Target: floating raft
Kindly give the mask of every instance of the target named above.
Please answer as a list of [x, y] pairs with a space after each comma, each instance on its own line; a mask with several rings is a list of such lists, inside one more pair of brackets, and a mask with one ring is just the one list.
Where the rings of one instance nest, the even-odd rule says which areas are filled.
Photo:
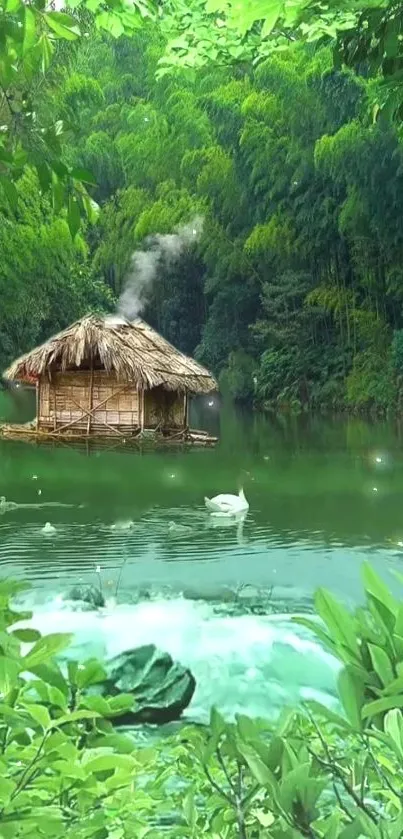
[[152, 429], [145, 429], [123, 434], [117, 430], [116, 434], [94, 434], [94, 431], [87, 435], [78, 432], [71, 429], [63, 431], [53, 430], [39, 430], [36, 426], [36, 421], [23, 424], [0, 424], [0, 438], [30, 442], [36, 444], [40, 443], [81, 444], [92, 444], [96, 447], [100, 446], [141, 448], [145, 446], [154, 447], [174, 445], [179, 446], [192, 446], [211, 447], [217, 444], [219, 438], [211, 436], [205, 431], [189, 429], [167, 429], [163, 431]]

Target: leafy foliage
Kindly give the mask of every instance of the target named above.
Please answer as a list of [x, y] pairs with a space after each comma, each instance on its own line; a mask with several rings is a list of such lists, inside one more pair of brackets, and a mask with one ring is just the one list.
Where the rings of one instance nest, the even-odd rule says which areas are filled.
[[[64, 124], [58, 149], [47, 151], [41, 139], [40, 156], [32, 155], [32, 129], [22, 136], [6, 102], [0, 194], [6, 255], [0, 280], [4, 304], [0, 321], [1, 356], [9, 358], [91, 308], [107, 309], [122, 291], [134, 251], [156, 233], [167, 233], [196, 216], [204, 216], [202, 238], [173, 265], [161, 265], [143, 315], [175, 344], [213, 368], [234, 398], [266, 406], [355, 408], [384, 411], [401, 403], [402, 383], [396, 342], [402, 327], [402, 148], [399, 130], [382, 121], [368, 122], [368, 107], [379, 88], [377, 81], [334, 66], [332, 50], [326, 46], [306, 47], [297, 37], [254, 65], [237, 60], [231, 67], [195, 60], [192, 72], [178, 66], [176, 74], [156, 73], [167, 53], [162, 31], [173, 18], [164, 8], [158, 28], [152, 22], [153, 7], [133, 11], [130, 26], [141, 19], [141, 27], [117, 38], [105, 30], [104, 5], [84, 9], [80, 3], [73, 11], [74, 41], [48, 34], [55, 49], [47, 74], [35, 64], [31, 82], [35, 91], [35, 126]], [[261, 35], [261, 24], [270, 7], [255, 2], [244, 11], [239, 36], [243, 50]], [[216, 25], [215, 34], [224, 51], [229, 33], [237, 32], [235, 3], [210, 2], [210, 22], [229, 18], [230, 27]], [[318, 17], [315, 37], [330, 38], [331, 17], [347, 15], [347, 3], [339, 2]], [[198, 38], [198, 10], [204, 15], [204, 2], [194, 1], [191, 12], [183, 7], [183, 25]], [[276, 16], [306, 15], [305, 26], [313, 25], [311, 6], [297, 5], [277, 8]], [[18, 78], [10, 81], [14, 99], [20, 95], [24, 57], [21, 53]], [[94, 223], [100, 205], [98, 223], [79, 224], [85, 208]], [[264, 40], [279, 37], [278, 20]], [[347, 37], [347, 29], [340, 27], [336, 38]], [[73, 244], [67, 241], [67, 227], [74, 236]]]
[[188, 726], [155, 746], [137, 747], [130, 736], [115, 733], [110, 720], [134, 699], [120, 695], [110, 699], [91, 694], [91, 688], [106, 678], [102, 664], [94, 660], [79, 664], [70, 659], [64, 671], [57, 663], [57, 657], [69, 643], [69, 636], [57, 634], [42, 637], [36, 630], [20, 628], [30, 615], [11, 609], [9, 600], [21, 587], [9, 583], [1, 585], [0, 710], [0, 832], [3, 837], [38, 836], [96, 839], [106, 836], [133, 839], [140, 836], [155, 839], [162, 834], [171, 839], [204, 835], [232, 839], [303, 839], [346, 839], [362, 836], [378, 839], [398, 839], [403, 829], [401, 766], [403, 751], [403, 667], [402, 604], [368, 564], [362, 567], [366, 602], [352, 614], [328, 592], [320, 589], [315, 596], [316, 617], [297, 618], [341, 664], [338, 681], [339, 709], [333, 710], [312, 700], [297, 708], [285, 710], [277, 721], [253, 720], [241, 714], [229, 723], [213, 708], [209, 726]]

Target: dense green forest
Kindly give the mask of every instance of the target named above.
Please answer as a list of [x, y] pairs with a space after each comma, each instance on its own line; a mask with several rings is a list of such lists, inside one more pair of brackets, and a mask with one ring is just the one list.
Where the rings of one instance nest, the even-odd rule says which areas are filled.
[[97, 223], [88, 223], [72, 240], [66, 218], [56, 212], [34, 169], [28, 169], [18, 182], [19, 204], [13, 209], [4, 192], [0, 233], [0, 357], [4, 363], [90, 309], [113, 310], [131, 264], [132, 254], [153, 233], [168, 233], [198, 215], [204, 219], [202, 236], [173, 264], [161, 265], [143, 313], [167, 338], [211, 367], [235, 399], [260, 405], [388, 409], [399, 405], [403, 356], [403, 149], [400, 128], [370, 119], [368, 107], [375, 83], [347, 70], [335, 69], [330, 49], [294, 43], [255, 65], [246, 61], [233, 67], [212, 65], [167, 76], [156, 71], [165, 46], [152, 23], [133, 37], [116, 39], [91, 29], [78, 43], [59, 43], [50, 73], [37, 96], [42, 114], [58, 115], [70, 126], [65, 154], [69, 166], [93, 173], [94, 185], [88, 188], [101, 209]]

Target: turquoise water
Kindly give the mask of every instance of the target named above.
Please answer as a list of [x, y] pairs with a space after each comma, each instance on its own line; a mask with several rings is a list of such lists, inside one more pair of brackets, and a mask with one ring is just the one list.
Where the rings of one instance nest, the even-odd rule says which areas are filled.
[[[399, 425], [320, 417], [270, 418], [236, 413], [232, 407], [206, 401], [194, 407], [194, 422], [221, 435], [217, 449], [155, 452], [91, 451], [1, 441], [0, 446], [0, 494], [19, 506], [0, 515], [0, 574], [31, 581], [36, 625], [48, 629], [73, 629], [80, 655], [114, 652], [152, 640], [194, 670], [199, 686], [189, 714], [202, 719], [213, 701], [229, 715], [238, 710], [267, 714], [298, 697], [333, 692], [335, 667], [311, 639], [290, 621], [290, 613], [311, 610], [314, 590], [324, 585], [352, 606], [361, 598], [360, 565], [366, 558], [395, 586], [392, 572], [403, 566], [403, 463]], [[251, 510], [243, 522], [213, 519], [205, 511], [203, 496], [235, 491], [242, 480]], [[65, 598], [76, 583], [101, 585], [109, 605], [100, 615], [77, 611]], [[0, 404], [0, 416], [30, 413], [30, 402], [15, 407], [5, 395]], [[50, 535], [42, 532], [47, 521], [53, 526]]]

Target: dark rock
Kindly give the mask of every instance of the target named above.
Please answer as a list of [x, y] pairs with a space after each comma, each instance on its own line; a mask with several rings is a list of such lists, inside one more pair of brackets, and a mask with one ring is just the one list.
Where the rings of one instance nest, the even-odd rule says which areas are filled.
[[100, 608], [105, 606], [105, 599], [100, 589], [94, 586], [83, 585], [74, 587], [69, 593], [67, 599], [84, 603], [95, 609]]
[[153, 645], [146, 645], [123, 653], [110, 660], [106, 666], [108, 678], [102, 687], [102, 694], [113, 696], [122, 693], [132, 693], [136, 701], [133, 711], [125, 712], [115, 720], [116, 724], [126, 725], [142, 723], [163, 724], [178, 720], [191, 701], [196, 687], [195, 679], [189, 670], [174, 662], [169, 654], [160, 651]]

